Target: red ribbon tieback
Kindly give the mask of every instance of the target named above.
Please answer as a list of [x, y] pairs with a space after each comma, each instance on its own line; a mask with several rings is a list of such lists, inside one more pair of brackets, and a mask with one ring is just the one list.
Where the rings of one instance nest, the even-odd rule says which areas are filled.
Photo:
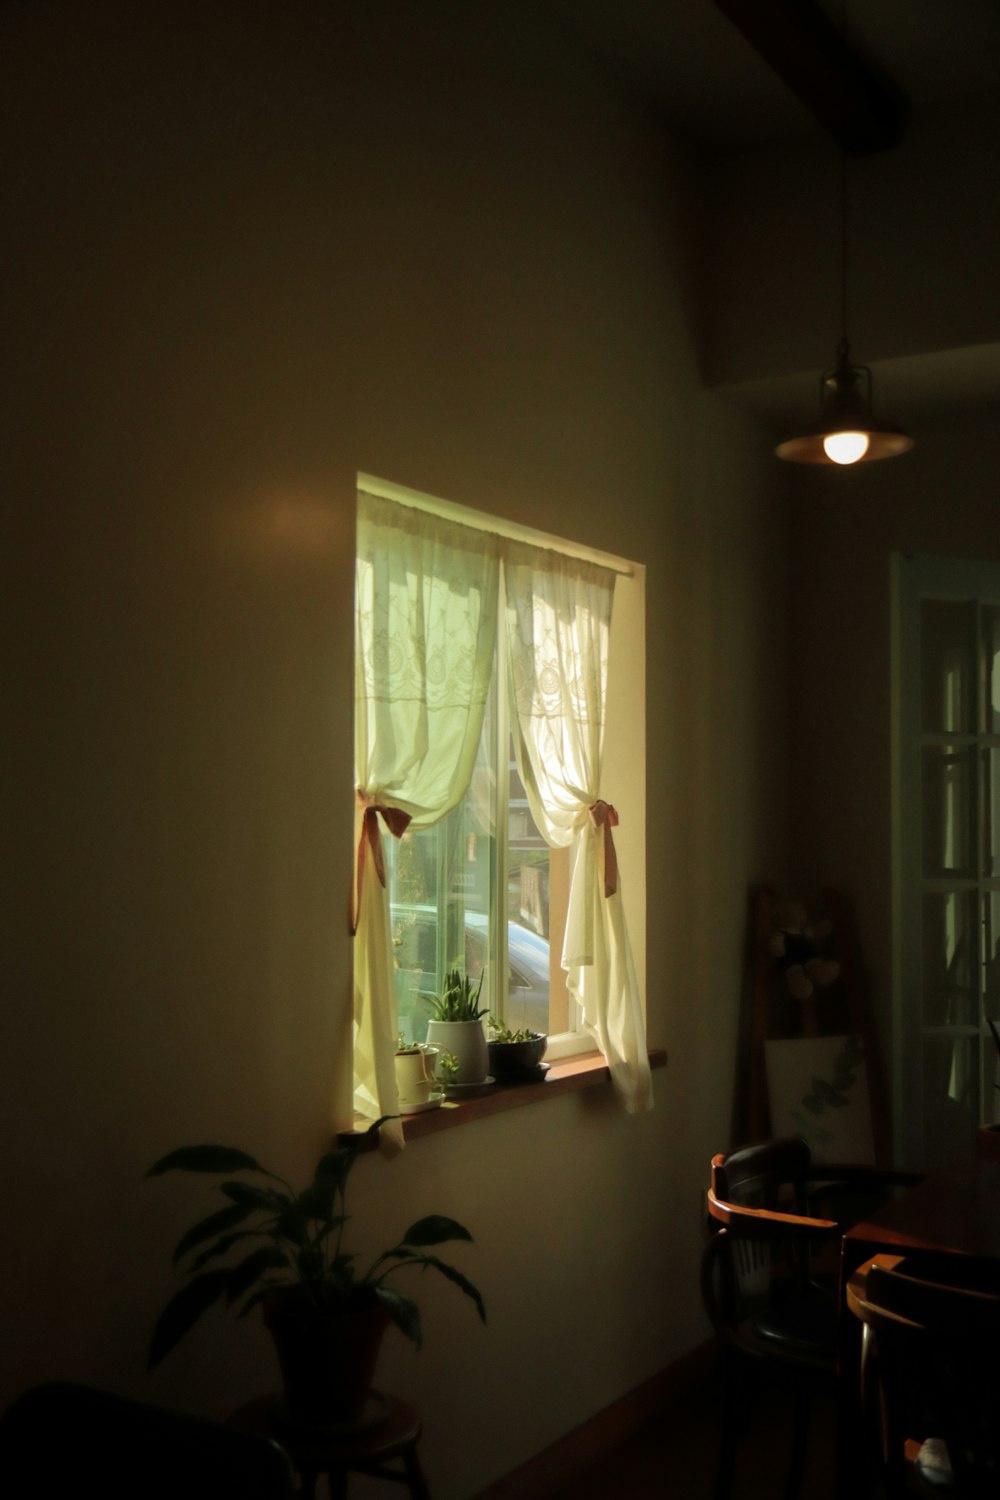
[[354, 911], [351, 929], [353, 935], [357, 932], [366, 862], [366, 851], [370, 848], [376, 872], [382, 886], [386, 886], [385, 862], [379, 823], [380, 815], [390, 832], [397, 838], [402, 836], [411, 821], [411, 815], [398, 808], [389, 807], [370, 801], [365, 793], [359, 790], [356, 794], [358, 800], [365, 807], [358, 845]]
[[604, 827], [604, 854], [605, 858], [604, 891], [605, 897], [611, 897], [618, 889], [618, 870], [617, 857], [611, 830], [619, 824], [619, 817], [615, 808], [610, 804], [602, 800], [597, 800], [589, 809], [589, 815], [596, 828]]

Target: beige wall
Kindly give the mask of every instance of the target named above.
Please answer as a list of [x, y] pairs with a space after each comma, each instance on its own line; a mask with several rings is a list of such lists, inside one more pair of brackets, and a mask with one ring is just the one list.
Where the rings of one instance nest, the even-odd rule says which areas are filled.
[[670, 1052], [651, 1115], [626, 1119], [601, 1092], [501, 1117], [358, 1167], [358, 1239], [377, 1248], [417, 1214], [436, 1209], [468, 1221], [479, 1243], [462, 1259], [490, 1306], [485, 1330], [450, 1288], [421, 1283], [428, 1339], [420, 1355], [390, 1339], [381, 1378], [422, 1406], [431, 1486], [442, 1500], [459, 1500], [648, 1376], [705, 1336], [695, 1283], [706, 1160], [728, 1138], [747, 883], [784, 868], [786, 516], [778, 479], [749, 422], [698, 389], [698, 202], [693, 171], [529, 6], [490, 17], [470, 6], [109, 3], [4, 6], [0, 44], [4, 219], [14, 238], [5, 276], [5, 607], [10, 611], [5, 782], [11, 796], [0, 1162], [6, 1197], [0, 1401], [43, 1376], [75, 1377], [216, 1414], [276, 1380], [261, 1328], [212, 1317], [149, 1379], [142, 1370], [147, 1330], [172, 1285], [168, 1250], [198, 1204], [190, 1180], [142, 1183], [144, 1167], [174, 1144], [214, 1138], [245, 1147], [288, 1176], [302, 1176], [329, 1135], [348, 1039], [353, 480], [360, 469], [638, 559], [647, 567], [648, 959], [649, 1038]]

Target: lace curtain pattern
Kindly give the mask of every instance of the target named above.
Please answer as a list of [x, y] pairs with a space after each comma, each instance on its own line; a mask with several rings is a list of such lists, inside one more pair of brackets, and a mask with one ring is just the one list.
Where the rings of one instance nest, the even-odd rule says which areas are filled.
[[[395, 989], [389, 906], [380, 846], [385, 830], [431, 826], [459, 804], [472, 778], [494, 662], [503, 558], [510, 709], [517, 759], [537, 824], [550, 845], [571, 849], [571, 883], [563, 968], [627, 1109], [649, 1107], [651, 1091], [641, 1006], [625, 923], [610, 831], [618, 816], [599, 798], [604, 704], [614, 573], [596, 565], [475, 529], [359, 491], [356, 584], [356, 846], [354, 1032], [356, 1109], [369, 1116], [394, 1113]], [[398, 1121], [386, 1128], [390, 1144], [403, 1142]]]
[[[366, 1115], [393, 1113], [397, 1106], [394, 1072], [395, 993], [388, 892], [379, 873], [379, 844], [387, 819], [379, 809], [396, 810], [418, 827], [431, 826], [460, 802], [470, 781], [480, 738], [495, 652], [499, 575], [496, 537], [363, 492], [359, 494], [356, 578], [355, 774], [357, 779], [355, 845], [357, 849], [354, 1013], [355, 1107]], [[402, 1143], [398, 1120], [385, 1127], [390, 1142]]]
[[545, 550], [510, 543], [504, 555], [505, 613], [509, 689], [517, 763], [536, 822], [549, 845], [571, 848], [570, 892], [562, 961], [570, 991], [581, 1005], [584, 1021], [606, 1059], [621, 1098], [630, 1112], [651, 1107], [652, 1095], [643, 1014], [625, 919], [611, 830], [618, 818], [612, 806], [601, 799], [601, 772], [609, 638], [614, 586], [614, 572]]

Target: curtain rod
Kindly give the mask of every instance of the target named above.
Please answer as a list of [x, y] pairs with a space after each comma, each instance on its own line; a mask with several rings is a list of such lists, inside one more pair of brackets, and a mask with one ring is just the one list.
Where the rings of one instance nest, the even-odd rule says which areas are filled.
[[515, 522], [426, 494], [359, 472], [357, 476], [358, 488], [382, 498], [423, 510], [485, 532], [491, 532], [513, 540], [548, 549], [600, 565], [624, 577], [635, 577], [635, 565], [627, 560], [581, 543], [576, 543]]

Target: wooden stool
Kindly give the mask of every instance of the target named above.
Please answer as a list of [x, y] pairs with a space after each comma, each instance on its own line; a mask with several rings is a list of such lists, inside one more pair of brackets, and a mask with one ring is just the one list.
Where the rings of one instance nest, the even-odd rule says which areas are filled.
[[[280, 1397], [269, 1395], [249, 1403], [231, 1416], [230, 1424], [243, 1430], [269, 1435], [284, 1448], [301, 1480], [302, 1500], [314, 1500], [317, 1475], [327, 1474], [331, 1500], [346, 1500], [348, 1474], [358, 1472], [408, 1486], [412, 1500], [431, 1500], [416, 1451], [421, 1432], [420, 1416], [411, 1406], [391, 1395], [372, 1392], [370, 1418], [352, 1432], [297, 1425], [281, 1415]], [[398, 1460], [402, 1468], [387, 1466]]]

